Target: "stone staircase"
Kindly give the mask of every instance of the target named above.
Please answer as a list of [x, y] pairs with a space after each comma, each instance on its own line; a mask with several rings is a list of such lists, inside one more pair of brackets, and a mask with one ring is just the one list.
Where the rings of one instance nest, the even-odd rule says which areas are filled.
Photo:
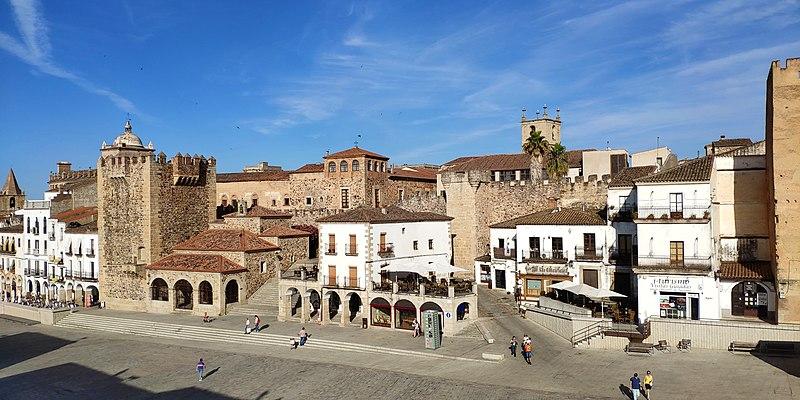
[[[289, 351], [288, 336], [262, 332], [246, 335], [239, 331], [201, 326], [192, 326], [130, 318], [114, 317], [89, 313], [76, 312], [68, 315], [56, 323], [58, 327], [136, 336], [178, 340], [183, 341], [190, 340], [202, 342], [212, 342], [232, 344], [241, 344], [251, 348], [255, 346], [262, 347], [279, 347]], [[321, 339], [315, 336], [306, 344], [305, 348], [360, 353], [369, 355], [383, 354], [455, 361], [488, 362], [479, 359], [445, 355], [421, 351], [389, 348], [371, 345]]]
[[227, 315], [277, 315], [279, 298], [278, 289], [278, 278], [273, 278], [264, 283], [255, 293], [248, 298], [246, 303], [241, 303], [233, 305], [227, 311]]

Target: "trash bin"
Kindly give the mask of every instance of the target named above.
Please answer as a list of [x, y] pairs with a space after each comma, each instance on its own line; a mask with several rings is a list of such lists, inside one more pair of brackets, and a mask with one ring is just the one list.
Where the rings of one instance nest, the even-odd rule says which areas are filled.
[[367, 318], [362, 318], [362, 327], [363, 329], [367, 329], [368, 327], [368, 322]]

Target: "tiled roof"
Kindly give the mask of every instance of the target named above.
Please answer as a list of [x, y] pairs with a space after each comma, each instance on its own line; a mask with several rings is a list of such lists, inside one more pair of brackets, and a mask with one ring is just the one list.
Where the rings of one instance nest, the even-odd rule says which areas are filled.
[[257, 235], [247, 230], [221, 229], [208, 229], [175, 246], [173, 250], [216, 251], [247, 252], [276, 251], [280, 249], [279, 247], [258, 237]]
[[294, 215], [291, 213], [283, 212], [269, 209], [261, 206], [252, 206], [244, 215], [240, 215], [236, 212], [230, 213], [223, 216], [223, 218], [256, 218], [254, 217], [263, 218], [290, 218]]
[[727, 138], [718, 140], [712, 142], [712, 145], [716, 147], [734, 147], [749, 146], [754, 142], [749, 138]]
[[458, 164], [460, 164], [466, 161], [479, 157], [480, 156], [463, 156], [465, 157], [460, 157], [447, 162], [442, 165], [445, 166], [452, 166]]
[[345, 158], [362, 157], [362, 156], [384, 160], [389, 160], [389, 158], [385, 156], [366, 150], [356, 147], [348, 149], [327, 155], [323, 159], [334, 159]]
[[319, 223], [342, 222], [392, 223], [397, 222], [445, 221], [449, 221], [454, 218], [444, 215], [427, 212], [412, 212], [396, 206], [391, 206], [384, 208], [379, 208], [363, 206], [351, 210], [315, 220]]
[[490, 228], [514, 228], [519, 225], [605, 225], [605, 219], [601, 213], [602, 210], [593, 209], [565, 208], [556, 208], [537, 212], [512, 219], [491, 225]]
[[259, 236], [264, 237], [276, 237], [280, 238], [303, 237], [307, 237], [312, 235], [308, 232], [301, 230], [283, 226], [274, 226], [261, 233]]
[[582, 165], [582, 157], [584, 152], [589, 151], [594, 151], [597, 149], [582, 149], [580, 150], [570, 150], [566, 152], [567, 160], [568, 164], [570, 168], [580, 168]]
[[15, 175], [13, 169], [9, 169], [8, 175], [7, 175], [5, 183], [3, 187], [0, 191], [0, 194], [5, 195], [22, 195], [24, 192], [20, 188]]
[[172, 254], [153, 263], [147, 266], [146, 269], [153, 270], [181, 271], [192, 272], [206, 272], [226, 274], [241, 272], [246, 272], [247, 269], [236, 263], [220, 255], [192, 254]]
[[713, 156], [710, 155], [690, 160], [671, 168], [665, 169], [656, 173], [640, 178], [633, 180], [637, 183], [674, 182], [698, 182], [710, 180], [713, 163]]
[[436, 181], [436, 177], [438, 170], [433, 168], [422, 168], [402, 167], [400, 168], [393, 168], [391, 175], [390, 173], [389, 179], [400, 180], [420, 180], [434, 182]]
[[310, 163], [304, 165], [297, 169], [291, 172], [292, 173], [317, 173], [324, 172], [324, 164], [322, 163]]
[[612, 178], [609, 184], [609, 187], [630, 187], [634, 186], [634, 181], [654, 173], [657, 167], [654, 164], [649, 166], [627, 167], [622, 170]]
[[465, 161], [452, 164], [448, 164], [447, 170], [458, 172], [475, 171], [519, 170], [528, 169], [530, 168], [531, 157], [528, 154], [522, 153], [516, 154], [500, 154], [471, 157], [462, 157]]
[[96, 219], [98, 211], [97, 212], [97, 207], [81, 207], [70, 210], [64, 211], [53, 216], [53, 218], [61, 222], [69, 223], [70, 222], [82, 220], [87, 218], [91, 218]]
[[728, 261], [721, 261], [719, 273], [721, 279], [750, 280], [772, 280], [771, 262], [767, 261], [752, 261], [748, 262]]
[[98, 229], [97, 224], [97, 220], [82, 225], [72, 226], [68, 226], [65, 230], [66, 233], [97, 233]]
[[22, 233], [24, 232], [24, 228], [22, 224], [16, 224], [18, 225], [14, 225], [5, 227], [0, 227], [0, 233]]
[[766, 145], [764, 139], [751, 145], [737, 148], [734, 150], [725, 152], [717, 155], [717, 157], [728, 157], [747, 156], [751, 156], [766, 155]]
[[218, 173], [216, 177], [217, 183], [242, 182], [257, 181], [274, 181], [289, 180], [289, 173], [286, 171], [269, 171], [267, 172], [248, 172], [226, 173]]

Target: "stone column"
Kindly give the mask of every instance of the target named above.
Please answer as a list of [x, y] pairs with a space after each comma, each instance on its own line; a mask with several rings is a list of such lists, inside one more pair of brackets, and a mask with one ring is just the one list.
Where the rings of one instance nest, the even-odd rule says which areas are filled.
[[330, 315], [329, 310], [330, 306], [329, 301], [330, 303], [330, 298], [326, 299], [324, 294], [321, 290], [321, 294], [320, 303], [321, 301], [319, 313], [321, 313], [320, 318], [323, 325], [327, 325], [330, 319]]
[[[340, 306], [340, 326], [345, 327], [348, 323], [349, 316], [348, 314], [350, 313], [349, 306], [349, 298], [345, 296], [345, 300], [343, 300], [341, 305]], [[346, 307], [344, 306], [345, 302], [348, 303]]]
[[420, 296], [424, 297], [425, 295], [425, 285], [424, 283], [420, 283], [419, 286]]
[[304, 323], [309, 320], [309, 313], [310, 313], [309, 309], [310, 295], [307, 293], [301, 293], [301, 309], [300, 322]]
[[392, 304], [390, 304], [390, 325], [392, 329], [396, 329], [395, 322], [395, 311], [394, 302], [395, 300], [393, 295], [392, 298]]

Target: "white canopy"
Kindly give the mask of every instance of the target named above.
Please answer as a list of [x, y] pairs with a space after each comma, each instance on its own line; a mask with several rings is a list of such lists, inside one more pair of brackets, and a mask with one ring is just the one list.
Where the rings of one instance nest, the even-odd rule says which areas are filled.
[[416, 273], [422, 275], [427, 275], [430, 271], [438, 275], [444, 275], [457, 272], [462, 272], [466, 270], [448, 264], [434, 261], [425, 262], [416, 260], [410, 260], [408, 261], [393, 263], [386, 266], [382, 267], [382, 271], [389, 272], [403, 272]]
[[564, 290], [569, 287], [577, 285], [575, 282], [569, 281], [562, 281], [557, 283], [556, 283], [549, 286], [549, 288]]
[[595, 289], [595, 293], [594, 293], [587, 295], [589, 297], [595, 299], [603, 299], [613, 297], [626, 297], [628, 296], [606, 289], [598, 288], [600, 289]]
[[574, 285], [567, 287], [564, 289], [577, 295], [583, 295], [589, 297], [593, 294], [596, 293], [597, 289], [589, 285], [583, 284], [574, 284]]

